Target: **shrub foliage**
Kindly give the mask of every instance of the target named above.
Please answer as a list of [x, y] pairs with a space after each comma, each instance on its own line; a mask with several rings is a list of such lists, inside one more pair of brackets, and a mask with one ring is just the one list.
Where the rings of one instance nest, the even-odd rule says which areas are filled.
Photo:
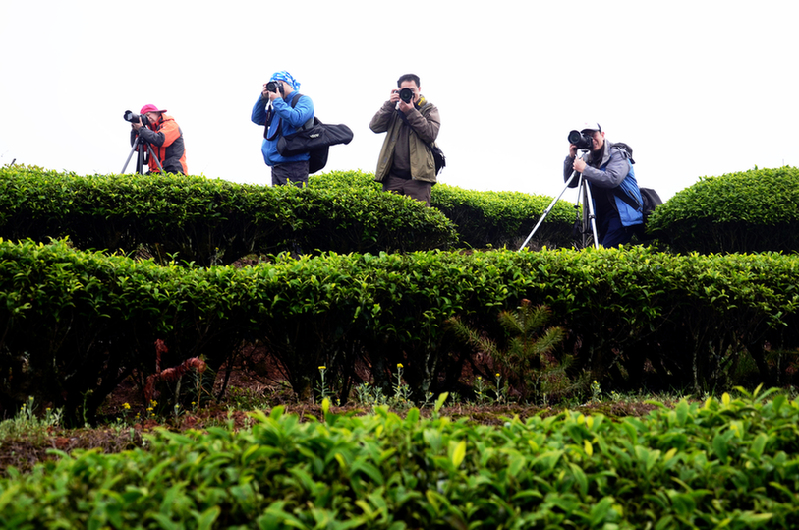
[[475, 328], [498, 334], [498, 313], [518, 307], [522, 298], [551, 309], [551, 324], [567, 329], [566, 352], [575, 356], [574, 370], [587, 370], [610, 387], [694, 388], [699, 391], [731, 384], [731, 376], [747, 364], [759, 380], [778, 382], [789, 375], [769, 358], [775, 350], [788, 351], [799, 347], [799, 257], [778, 254], [676, 257], [649, 249], [474, 253], [469, 255], [434, 251], [405, 254], [332, 254], [294, 259], [283, 253], [262, 266], [189, 268], [73, 250], [64, 241], [48, 244], [4, 242], [0, 242], [0, 359], [3, 406], [16, 410], [29, 394], [75, 415], [84, 406], [91, 412], [122, 376], [135, 370], [144, 377], [155, 371], [155, 340], [162, 339], [169, 351], [161, 366], [173, 367], [190, 358], [202, 356], [214, 372], [244, 344], [260, 342], [284, 365], [291, 385], [301, 397], [310, 397], [319, 366], [328, 367], [340, 399], [346, 400], [351, 385], [360, 381], [354, 368], [359, 359], [371, 368], [371, 377], [389, 393], [390, 369], [400, 363], [415, 398], [453, 388], [470, 356], [443, 323], [458, 316]]
[[773, 251], [793, 252], [799, 250], [799, 168], [785, 166], [773, 169], [756, 169], [714, 177], [704, 177], [696, 184], [678, 193], [664, 204], [659, 206], [649, 220], [649, 230], [678, 252], [723, 253], [739, 253]]
[[347, 252], [410, 251], [449, 247], [458, 241], [453, 224], [437, 210], [428, 208], [415, 201], [363, 187], [326, 187], [299, 189], [293, 186], [263, 187], [182, 175], [96, 175], [87, 177], [23, 166], [0, 168], [0, 237], [13, 240], [29, 238], [41, 242], [68, 236], [78, 248], [128, 252], [143, 250], [162, 264], [174, 258], [199, 265], [230, 264], [249, 254], [266, 254], [287, 251], [310, 253], [321, 251]]
[[268, 416], [257, 411], [253, 427], [235, 432], [219, 427], [184, 433], [163, 432], [151, 438], [148, 448], [110, 454], [82, 450], [36, 467], [29, 476], [10, 470], [9, 477], [0, 479], [0, 525], [6, 528], [289, 528], [620, 528], [795, 528], [799, 523], [799, 465], [797, 461], [799, 402], [766, 392], [733, 399], [725, 393], [721, 401], [679, 402], [672, 410], [663, 406], [646, 417], [612, 421], [600, 414], [587, 416], [566, 410], [556, 416], [508, 419], [502, 427], [479, 426], [437, 415], [424, 419], [416, 408], [402, 418], [381, 406], [370, 416], [337, 415], [323, 403], [323, 419], [303, 422], [276, 406]]

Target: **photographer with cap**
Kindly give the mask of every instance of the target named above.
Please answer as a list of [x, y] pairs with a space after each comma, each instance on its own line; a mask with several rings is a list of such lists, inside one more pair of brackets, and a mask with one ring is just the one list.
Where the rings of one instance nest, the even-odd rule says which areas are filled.
[[[166, 114], [166, 109], [160, 110], [155, 105], [147, 104], [142, 107], [140, 115], [146, 117], [146, 121], [140, 118], [138, 122], [132, 123], [131, 140], [133, 146], [137, 136], [152, 147], [154, 153], [165, 172], [187, 174], [186, 151], [182, 131], [174, 119]], [[158, 164], [152, 157], [148, 155], [147, 160], [150, 172], [156, 173], [160, 172]]]
[[[580, 131], [586, 143], [587, 153], [581, 158], [577, 157], [578, 145], [570, 144], [569, 153], [564, 162], [564, 181], [568, 181], [573, 171], [581, 173], [590, 188], [597, 224], [597, 233], [600, 245], [607, 248], [626, 244], [643, 226], [643, 216], [641, 207], [637, 209], [621, 198], [619, 194], [624, 194], [639, 204], [643, 202], [634, 172], [631, 157], [623, 144], [615, 145], [605, 139], [605, 134], [598, 123], [586, 123]], [[580, 179], [574, 178], [568, 187], [577, 187]], [[583, 201], [584, 211], [587, 204]]]
[[437, 137], [440, 126], [439, 110], [420, 93], [420, 77], [413, 74], [406, 74], [399, 78], [396, 89], [392, 89], [390, 95], [370, 121], [370, 129], [376, 133], [387, 133], [380, 152], [374, 180], [382, 183], [383, 191], [399, 193], [430, 205], [430, 194], [432, 185], [436, 183], [436, 172], [433, 156], [428, 145], [433, 144]]
[[[272, 186], [291, 184], [301, 187], [308, 184], [310, 155], [308, 152], [288, 157], [282, 156], [277, 149], [277, 144], [281, 135], [285, 136], [294, 133], [310, 120], [312, 123], [314, 116], [314, 107], [312, 99], [308, 96], [299, 94], [300, 84], [285, 70], [273, 74], [268, 83], [264, 84], [260, 96], [253, 109], [251, 118], [254, 123], [265, 127], [264, 137], [261, 149], [265, 163], [271, 167]], [[299, 95], [294, 106], [292, 100]]]

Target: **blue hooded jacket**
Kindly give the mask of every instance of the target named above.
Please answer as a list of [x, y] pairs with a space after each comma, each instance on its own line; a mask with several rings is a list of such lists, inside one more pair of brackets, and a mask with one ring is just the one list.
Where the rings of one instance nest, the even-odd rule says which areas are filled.
[[[293, 91], [280, 98], [276, 98], [272, 103], [273, 117], [266, 136], [272, 140], [264, 138], [261, 148], [265, 163], [270, 167], [281, 163], [308, 160], [310, 156], [309, 152], [289, 157], [283, 157], [277, 150], [277, 142], [281, 134], [285, 136], [295, 132], [300, 129], [303, 125], [314, 117], [314, 108], [312, 99], [306, 95], [300, 96], [295, 107], [291, 107], [291, 100], [298, 92]], [[266, 125], [266, 107], [269, 100], [261, 95], [253, 108], [251, 120], [256, 124], [262, 126]], [[278, 127], [282, 128], [278, 135]]]

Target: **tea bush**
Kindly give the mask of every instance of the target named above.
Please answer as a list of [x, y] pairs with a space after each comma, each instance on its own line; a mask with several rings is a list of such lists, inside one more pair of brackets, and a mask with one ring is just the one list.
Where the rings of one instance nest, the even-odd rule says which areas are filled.
[[[431, 205], [445, 214], [457, 227], [461, 246], [479, 249], [487, 247], [500, 248], [507, 246], [512, 249], [517, 249], [530, 233], [551, 200], [547, 197], [529, 195], [517, 192], [483, 192], [464, 189], [443, 184], [435, 184], [431, 191]], [[550, 247], [568, 247], [572, 245], [571, 231], [575, 218], [575, 205], [560, 200], [553, 207], [534, 237], [533, 242]], [[378, 190], [382, 189], [379, 183], [374, 182], [374, 174], [359, 172], [335, 172], [312, 176], [308, 183], [313, 188], [334, 189], [356, 187]]]
[[754, 379], [784, 384], [792, 381], [786, 365], [773, 364], [772, 351], [799, 349], [799, 257], [769, 253], [757, 255], [674, 256], [646, 248], [497, 252], [465, 254], [433, 251], [402, 254], [328, 254], [298, 259], [282, 254], [259, 266], [189, 268], [73, 250], [64, 241], [48, 244], [0, 242], [0, 378], [0, 405], [14, 411], [27, 396], [62, 408], [70, 418], [94, 409], [121, 378], [135, 370], [144, 377], [155, 370], [155, 341], [162, 338], [170, 352], [163, 366], [174, 366], [191, 357], [203, 357], [214, 372], [243, 345], [259, 342], [282, 363], [293, 389], [303, 398], [309, 398], [320, 366], [327, 366], [337, 395], [346, 401], [351, 387], [361, 381], [353, 367], [363, 359], [375, 383], [389, 395], [393, 367], [401, 363], [414, 399], [453, 388], [473, 354], [442, 324], [454, 316], [495, 338], [502, 335], [496, 316], [502, 311], [516, 309], [522, 299], [551, 308], [551, 324], [567, 329], [566, 352], [574, 356], [573, 370], [587, 371], [611, 388], [691, 388], [698, 392], [732, 385], [742, 362], [754, 363]]
[[299, 189], [291, 186], [267, 187], [237, 184], [195, 176], [173, 175], [97, 175], [87, 177], [24, 166], [0, 167], [0, 237], [13, 240], [29, 238], [41, 242], [68, 236], [78, 248], [132, 253], [142, 249], [163, 264], [174, 258], [199, 265], [230, 264], [249, 254], [266, 254], [287, 251], [310, 253], [321, 251], [349, 252], [410, 251], [449, 247], [457, 242], [457, 235], [451, 222], [439, 212], [402, 197], [361, 188]]
[[757, 392], [734, 399], [727, 394], [703, 403], [680, 401], [673, 409], [663, 406], [643, 418], [627, 417], [614, 422], [601, 414], [587, 416], [567, 410], [549, 417], [509, 418], [501, 428], [438, 416], [446, 394], [439, 398], [431, 418], [422, 418], [418, 409], [411, 409], [403, 419], [380, 406], [370, 416], [338, 415], [324, 402], [321, 420], [285, 414], [283, 407], [253, 414], [254, 426], [236, 431], [220, 427], [182, 433], [161, 432], [151, 438], [147, 447], [115, 454], [79, 450], [70, 455], [56, 451], [61, 460], [39, 464], [26, 476], [10, 468], [7, 478], [0, 479], [0, 525], [6, 528], [336, 528], [621, 528], [795, 528], [799, 523], [799, 459], [799, 402], [778, 394]]
[[[553, 199], [548, 197], [532, 195], [516, 192], [480, 192], [439, 184], [434, 186], [431, 195], [431, 204], [440, 210], [457, 225], [461, 240], [464, 244], [477, 249], [486, 247], [518, 249], [538, 222], [543, 212]], [[575, 205], [564, 201], [558, 201], [553, 207], [536, 233], [532, 241], [551, 248], [572, 246], [572, 226], [580, 210], [575, 211]]]
[[746, 253], [772, 251], [793, 252], [799, 250], [799, 168], [786, 166], [773, 169], [758, 169], [712, 177], [703, 177], [696, 184], [679, 192], [656, 210], [649, 219], [648, 229], [677, 252], [724, 253]]

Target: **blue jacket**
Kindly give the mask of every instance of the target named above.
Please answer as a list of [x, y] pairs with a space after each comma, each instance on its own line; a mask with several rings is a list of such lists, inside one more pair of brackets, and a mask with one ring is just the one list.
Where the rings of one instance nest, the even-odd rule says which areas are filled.
[[[277, 150], [277, 141], [281, 135], [276, 134], [278, 125], [282, 128], [281, 134], [284, 136], [297, 131], [304, 124], [314, 117], [314, 108], [312, 99], [308, 95], [303, 95], [299, 98], [295, 107], [291, 108], [291, 100], [296, 93], [292, 91], [283, 98], [277, 98], [272, 102], [273, 116], [268, 132], [268, 138], [272, 138], [271, 142], [264, 137], [261, 148], [265, 163], [270, 167], [281, 163], [307, 160], [311, 157], [309, 153], [304, 153], [290, 157], [282, 157]], [[269, 100], [261, 96], [253, 108], [251, 120], [256, 124], [264, 126], [266, 122], [266, 106]]]
[[[602, 153], [602, 158], [599, 162], [599, 167], [594, 167], [593, 153], [589, 152], [586, 156], [586, 161], [589, 165], [585, 168], [583, 175], [592, 189], [592, 194], [594, 201], [594, 211], [596, 211], [596, 197], [601, 194], [612, 194], [613, 203], [623, 226], [631, 226], [644, 223], [642, 209], [643, 202], [633, 168], [632, 162], [626, 152], [620, 148], [614, 148], [612, 143], [606, 140]], [[573, 158], [567, 157], [564, 163], [564, 179], [568, 178], [572, 170]], [[618, 196], [614, 191], [619, 191], [641, 206], [636, 209]], [[576, 187], [578, 183], [577, 178], [571, 182], [570, 187]]]

